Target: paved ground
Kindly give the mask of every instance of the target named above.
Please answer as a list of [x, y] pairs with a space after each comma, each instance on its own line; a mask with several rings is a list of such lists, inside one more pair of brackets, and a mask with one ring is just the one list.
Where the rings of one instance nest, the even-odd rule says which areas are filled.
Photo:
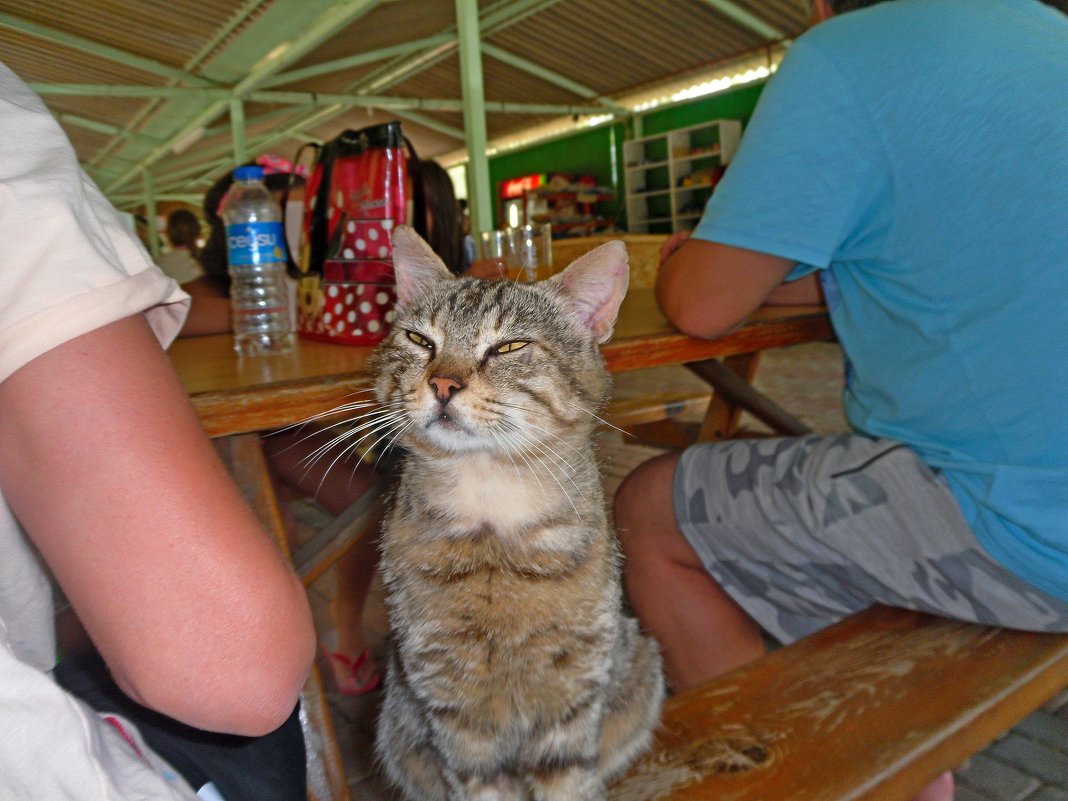
[[[974, 756], [957, 773], [958, 784], [957, 801], [1068, 801], [1068, 691], [1033, 714], [984, 751]], [[757, 386], [800, 417], [817, 432], [844, 430], [840, 404], [841, 368], [840, 355], [832, 345], [800, 347], [766, 355], [757, 376]], [[335, 725], [344, 755], [353, 801], [394, 801], [395, 797], [384, 785], [374, 769], [372, 754], [374, 721], [381, 692], [358, 698], [346, 698], [334, 692], [328, 674], [324, 672]], [[640, 446], [625, 445], [607, 436], [600, 451], [605, 464], [605, 487], [608, 497], [631, 468], [660, 451]], [[371, 651], [382, 656], [388, 631], [380, 587], [375, 584], [363, 618]], [[335, 590], [332, 570], [312, 586], [311, 598], [320, 632], [330, 627], [327, 605]], [[296, 501], [292, 507], [306, 536], [331, 520], [314, 502]]]
[[1068, 693], [1034, 713], [1005, 736], [971, 759], [958, 773], [957, 801], [1068, 801]]

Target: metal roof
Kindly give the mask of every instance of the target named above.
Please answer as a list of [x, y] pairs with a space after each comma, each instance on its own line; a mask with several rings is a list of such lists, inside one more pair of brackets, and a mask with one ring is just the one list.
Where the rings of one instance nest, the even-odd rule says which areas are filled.
[[[158, 196], [196, 196], [235, 160], [232, 126], [244, 127], [248, 154], [270, 151], [291, 157], [304, 141], [329, 139], [340, 131], [399, 117], [421, 157], [436, 157], [465, 147], [457, 8], [472, 0], [81, 0], [4, 0], [0, 17], [0, 59], [39, 92], [68, 133], [86, 170], [116, 202], [142, 194], [147, 181]], [[562, 116], [604, 114], [621, 98], [792, 39], [807, 26], [809, 0], [479, 0], [478, 10], [487, 139], [491, 141]]]

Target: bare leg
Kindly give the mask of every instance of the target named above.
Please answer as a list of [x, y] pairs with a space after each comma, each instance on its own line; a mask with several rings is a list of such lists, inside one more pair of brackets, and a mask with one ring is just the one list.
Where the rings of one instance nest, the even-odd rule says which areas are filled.
[[[322, 430], [310, 431], [305, 428], [274, 433], [262, 438], [263, 447], [272, 469], [284, 483], [296, 489], [302, 494], [316, 499], [333, 515], [338, 515], [359, 498], [377, 479], [377, 475], [371, 466], [359, 462], [359, 456], [351, 453], [338, 458], [344, 444], [329, 447], [334, 435]], [[318, 449], [327, 446], [326, 452], [319, 453]]]
[[[263, 439], [264, 449], [272, 469], [282, 481], [303, 495], [315, 498], [334, 516], [339, 515], [360, 497], [379, 478], [374, 470], [353, 454], [340, 455], [345, 444], [330, 446], [333, 435], [328, 432], [295, 429], [270, 435]], [[337, 651], [355, 661], [365, 650], [362, 623], [363, 608], [378, 564], [378, 528], [353, 545], [337, 563], [337, 592], [331, 604], [331, 613], [338, 632]], [[338, 685], [343, 688], [365, 686], [378, 671], [373, 659], [365, 658], [354, 676], [342, 663], [332, 662]], [[325, 446], [326, 450], [320, 453], [318, 449]]]
[[946, 772], [937, 779], [920, 793], [913, 801], [952, 801], [954, 794], [954, 788], [955, 784], [952, 772]]
[[[331, 613], [338, 632], [337, 650], [355, 660], [365, 649], [362, 622], [363, 608], [378, 565], [378, 530], [352, 546], [336, 565], [336, 594], [331, 603]], [[373, 676], [376, 670], [373, 660], [368, 658], [355, 678], [358, 685], [366, 684]]]
[[628, 596], [645, 630], [657, 640], [662, 647], [667, 681], [674, 691], [683, 691], [764, 655], [763, 641], [758, 625], [710, 577], [677, 526], [672, 495], [674, 470], [679, 453], [661, 455], [641, 465], [626, 478], [615, 496], [615, 519], [625, 557], [624, 578]]

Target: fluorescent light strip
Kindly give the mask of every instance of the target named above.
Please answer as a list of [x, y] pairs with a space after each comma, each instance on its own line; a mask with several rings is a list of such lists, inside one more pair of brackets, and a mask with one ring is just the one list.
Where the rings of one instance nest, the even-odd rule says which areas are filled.
[[[695, 76], [650, 90], [620, 99], [619, 104], [637, 114], [722, 92], [732, 88], [765, 79], [775, 72], [785, 51], [785, 47], [776, 47], [770, 52], [748, 57], [716, 73]], [[615, 119], [617, 115], [603, 114], [581, 118], [577, 121], [569, 117], [563, 117], [493, 141], [486, 150], [489, 157], [573, 133], [578, 129], [597, 127]], [[441, 156], [438, 160], [447, 168], [467, 162], [467, 154], [465, 149]]]

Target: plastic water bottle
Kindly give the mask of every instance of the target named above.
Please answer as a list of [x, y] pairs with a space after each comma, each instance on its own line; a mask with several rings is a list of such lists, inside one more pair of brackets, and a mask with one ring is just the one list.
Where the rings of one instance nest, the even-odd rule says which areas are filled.
[[230, 292], [235, 351], [241, 356], [280, 354], [291, 350], [295, 344], [294, 322], [291, 314], [285, 267], [286, 257], [282, 218], [279, 206], [263, 182], [263, 168], [256, 166], [244, 166], [234, 170], [234, 182], [224, 199], [221, 214], [226, 226], [229, 268], [232, 280]]

